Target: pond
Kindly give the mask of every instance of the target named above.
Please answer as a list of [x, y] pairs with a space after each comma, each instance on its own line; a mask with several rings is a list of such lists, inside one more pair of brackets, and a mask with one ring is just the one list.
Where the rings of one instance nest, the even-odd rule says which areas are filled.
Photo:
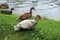
[[47, 19], [60, 20], [60, 5], [55, 4], [58, 2], [56, 2], [44, 1], [39, 1], [35, 3], [34, 3], [31, 1], [27, 1], [25, 2], [21, 2], [9, 3], [8, 4], [10, 8], [14, 7], [15, 9], [13, 12], [13, 14], [15, 14], [19, 16], [23, 14], [25, 12], [29, 12], [30, 7], [34, 6], [35, 7], [35, 11], [34, 9], [32, 14], [35, 15], [37, 15], [37, 14], [42, 16], [43, 18], [43, 16], [49, 18]]

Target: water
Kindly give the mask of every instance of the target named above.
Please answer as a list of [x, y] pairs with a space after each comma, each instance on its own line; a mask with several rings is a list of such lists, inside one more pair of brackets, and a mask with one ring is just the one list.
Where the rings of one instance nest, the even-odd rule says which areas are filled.
[[8, 1], [5, 0], [0, 0], [0, 3], [4, 3]]
[[19, 16], [26, 12], [29, 12], [30, 7], [34, 6], [35, 8], [35, 10], [33, 10], [33, 15], [37, 15], [37, 14], [42, 16], [43, 17], [44, 16], [48, 18], [49, 19], [56, 20], [60, 20], [60, 5], [56, 5], [54, 1], [52, 3], [52, 0], [48, 1], [37, 1], [35, 0], [35, 4], [33, 0], [33, 2], [31, 1], [21, 2], [9, 3], [8, 3], [10, 8], [14, 7], [15, 9], [13, 12], [13, 14], [15, 14]]

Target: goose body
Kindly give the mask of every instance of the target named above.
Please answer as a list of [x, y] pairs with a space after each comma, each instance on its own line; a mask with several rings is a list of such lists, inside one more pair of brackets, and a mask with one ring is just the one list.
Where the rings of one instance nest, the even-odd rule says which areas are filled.
[[21, 28], [24, 29], [32, 29], [33, 26], [36, 25], [37, 22], [35, 20], [31, 20], [27, 19], [28, 20], [23, 20], [23, 21], [14, 26], [14, 30], [20, 30]]

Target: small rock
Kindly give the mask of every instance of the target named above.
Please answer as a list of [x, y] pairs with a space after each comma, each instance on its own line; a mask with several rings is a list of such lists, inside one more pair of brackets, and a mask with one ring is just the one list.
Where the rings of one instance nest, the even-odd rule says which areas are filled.
[[7, 40], [8, 39], [7, 35], [4, 40]]

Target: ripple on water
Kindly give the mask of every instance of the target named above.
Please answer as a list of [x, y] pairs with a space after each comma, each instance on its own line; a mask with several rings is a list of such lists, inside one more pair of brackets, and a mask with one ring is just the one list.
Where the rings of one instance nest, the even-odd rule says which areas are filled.
[[33, 15], [40, 14], [38, 15], [44, 16], [50, 19], [56, 20], [60, 20], [60, 7], [57, 7], [59, 6], [53, 3], [42, 4], [45, 2], [41, 3], [43, 2], [39, 3], [41, 2], [33, 4], [31, 1], [29, 4], [28, 0], [25, 4], [25, 1], [23, 4], [19, 4], [17, 5], [14, 3], [8, 3], [10, 7], [10, 8], [15, 7], [15, 10], [13, 12], [14, 14], [19, 15], [20, 15], [25, 12], [29, 12], [30, 7], [33, 6], [37, 9], [33, 11]]

